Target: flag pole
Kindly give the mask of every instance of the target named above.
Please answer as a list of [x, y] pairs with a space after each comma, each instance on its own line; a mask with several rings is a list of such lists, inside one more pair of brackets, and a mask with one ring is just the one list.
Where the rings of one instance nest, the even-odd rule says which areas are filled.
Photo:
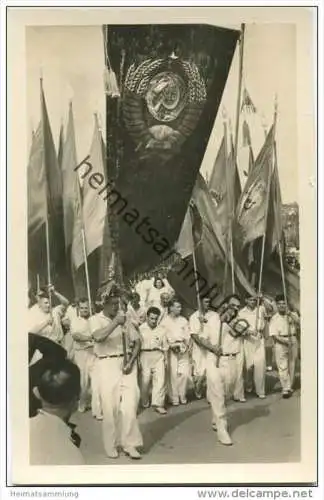
[[[228, 195], [228, 182], [227, 163], [228, 159], [227, 140], [227, 129], [226, 124], [225, 111], [223, 111], [223, 117], [224, 139], [224, 143], [225, 155], [226, 168], [225, 172], [226, 178], [227, 197]], [[226, 296], [227, 294], [227, 290], [228, 268], [228, 257], [226, 254], [225, 259], [224, 279], [223, 282], [223, 295]], [[229, 246], [229, 238], [230, 222], [228, 217], [228, 226], [226, 232], [226, 252], [228, 252]]]
[[84, 225], [82, 205], [82, 198], [79, 178], [78, 176], [78, 172], [76, 172], [77, 192], [78, 198], [78, 202], [80, 210], [81, 230], [82, 246], [84, 261], [85, 273], [87, 293], [88, 300], [89, 304], [89, 308], [90, 316], [92, 316], [92, 305], [91, 294], [89, 274], [87, 256], [86, 239]]
[[240, 118], [241, 96], [242, 91], [243, 71], [243, 65], [244, 47], [245, 27], [245, 23], [241, 23], [241, 31], [239, 43], [240, 48], [239, 57], [239, 64], [238, 87], [237, 102], [236, 113], [235, 132], [234, 155], [234, 161], [236, 162], [237, 158], [238, 146], [238, 140], [239, 126]]
[[192, 253], [193, 257], [193, 263], [195, 279], [195, 288], [197, 301], [197, 305], [199, 313], [200, 314], [202, 314], [202, 310], [201, 303], [199, 285], [197, 278], [198, 273], [197, 269], [197, 265], [196, 252], [195, 246], [194, 225], [194, 217], [192, 205], [192, 202], [190, 202], [189, 209], [190, 212], [191, 228], [192, 237], [193, 245]]
[[[262, 243], [261, 256], [259, 278], [258, 284], [257, 299], [257, 309], [255, 329], [256, 331], [258, 325], [259, 317], [260, 301], [260, 297], [262, 286], [263, 273], [264, 261], [265, 248], [266, 234], [269, 206], [270, 194], [271, 178], [273, 169], [274, 158], [272, 154], [272, 162], [269, 168], [269, 172], [268, 176], [266, 198], [266, 209], [264, 229], [262, 239]], [[274, 125], [273, 125], [275, 129], [277, 118], [277, 101], [275, 97]]]
[[[104, 24], [103, 29], [104, 55], [105, 63], [105, 75], [106, 117], [106, 166], [107, 174], [115, 184], [119, 173], [120, 165], [120, 157], [119, 152], [120, 144], [118, 135], [120, 115], [120, 101], [123, 75], [125, 60], [125, 52], [123, 52], [120, 67], [119, 83], [110, 61], [108, 49], [108, 26]], [[114, 279], [118, 282], [120, 286], [123, 286], [123, 273], [119, 245], [119, 226], [117, 216], [113, 211], [107, 211], [106, 220], [109, 226], [111, 239], [112, 253], [116, 259], [116, 263], [114, 263]], [[128, 361], [128, 357], [126, 341], [126, 330], [127, 326], [125, 322], [122, 329], [123, 365], [127, 365]], [[109, 277], [111, 270], [111, 264], [103, 257], [105, 265], [104, 267], [105, 277]], [[124, 302], [120, 299], [120, 306], [125, 312], [126, 306]]]
[[[51, 279], [51, 261], [50, 248], [49, 225], [48, 200], [48, 181], [46, 173], [46, 165], [44, 165], [45, 175], [45, 191], [46, 207], [45, 230], [46, 251], [47, 273], [47, 277], [48, 287], [52, 286]], [[44, 108], [44, 102], [43, 81], [42, 70], [41, 68], [40, 79], [40, 89], [41, 107], [42, 119], [41, 117], [42, 125], [42, 134], [44, 151], [45, 151], [44, 136], [45, 138], [44, 129], [44, 112], [43, 114]], [[50, 288], [48, 292], [49, 297], [50, 313], [52, 313], [52, 294]], [[44, 164], [46, 160], [44, 156]]]

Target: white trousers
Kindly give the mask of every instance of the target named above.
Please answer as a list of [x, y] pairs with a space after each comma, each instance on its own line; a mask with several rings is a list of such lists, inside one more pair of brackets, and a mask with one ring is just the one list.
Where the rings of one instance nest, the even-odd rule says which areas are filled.
[[104, 448], [108, 455], [119, 445], [123, 447], [135, 447], [142, 446], [143, 442], [137, 418], [137, 411], [139, 400], [139, 390], [137, 382], [137, 366], [135, 362], [131, 373], [127, 375], [123, 374], [122, 370], [123, 362], [121, 357], [115, 358], [106, 358], [98, 360], [98, 365], [99, 387], [103, 413], [103, 420], [102, 424]]
[[244, 339], [244, 353], [246, 366], [247, 376], [247, 387], [251, 388], [252, 383], [251, 376], [251, 371], [254, 366], [254, 383], [256, 392], [259, 396], [265, 394], [265, 386], [266, 364], [265, 346], [265, 342], [264, 338], [254, 338], [250, 339]]
[[216, 425], [218, 430], [227, 430], [226, 405], [226, 399], [230, 398], [233, 394], [235, 384], [237, 375], [237, 364], [235, 358], [225, 357], [220, 357], [219, 368], [216, 367], [216, 356], [213, 363], [211, 359], [207, 361], [207, 387], [208, 399], [211, 405], [212, 413], [212, 422]]
[[152, 380], [152, 397], [151, 402], [152, 406], [164, 407], [165, 403], [166, 390], [165, 369], [165, 363], [164, 352], [158, 351], [144, 352], [141, 352], [140, 363], [141, 361], [141, 387], [143, 403], [147, 403], [149, 399], [149, 387]]
[[295, 374], [295, 365], [298, 354], [298, 343], [296, 337], [290, 337], [290, 344], [289, 346], [278, 343], [280, 342], [275, 342], [275, 357], [279, 375], [279, 377], [283, 392], [284, 391], [291, 390], [293, 386], [294, 382]]
[[81, 384], [80, 405], [86, 405], [89, 398], [90, 392], [92, 388], [92, 374], [95, 361], [95, 357], [93, 353], [92, 349], [84, 349], [80, 350], [74, 350], [74, 360], [78, 367], [79, 367], [81, 379]]
[[91, 401], [92, 415], [95, 417], [102, 417], [103, 412], [102, 411], [102, 406], [100, 396], [100, 376], [99, 369], [100, 361], [96, 356], [95, 359], [92, 371], [91, 378], [91, 384], [92, 396]]
[[206, 374], [206, 351], [202, 349], [197, 345], [194, 342], [193, 346], [192, 351], [193, 373], [194, 377], [204, 377]]
[[189, 356], [188, 352], [177, 354], [170, 350], [169, 355], [169, 365], [170, 387], [170, 394], [171, 402], [175, 404], [186, 400], [186, 394], [190, 371]]
[[233, 395], [235, 399], [242, 399], [245, 397], [244, 390], [244, 378], [243, 374], [244, 368], [244, 350], [243, 339], [240, 339], [240, 345], [238, 353], [236, 356], [235, 360], [236, 368], [236, 376], [234, 388], [234, 393]]

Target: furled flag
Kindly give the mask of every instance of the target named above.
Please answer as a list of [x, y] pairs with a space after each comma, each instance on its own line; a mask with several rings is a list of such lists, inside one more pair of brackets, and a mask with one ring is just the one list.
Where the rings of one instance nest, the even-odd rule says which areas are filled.
[[[83, 182], [82, 191], [82, 209], [81, 207], [83, 226], [84, 230], [87, 256], [102, 245], [103, 239], [104, 225], [107, 208], [107, 203], [102, 195], [100, 195], [97, 190], [93, 188], [89, 180], [89, 175], [95, 175], [96, 181], [104, 186], [106, 183], [106, 177], [105, 173], [101, 132], [99, 128], [97, 116], [95, 116], [94, 130], [89, 154], [87, 160], [88, 164], [92, 167], [90, 172]], [[78, 269], [84, 262], [84, 254], [78, 250], [78, 245], [74, 245], [73, 258], [74, 266]]]
[[241, 108], [241, 112], [244, 111], [247, 113], [256, 113], [257, 111], [257, 109], [254, 104], [246, 88], [244, 88], [243, 93]]
[[62, 164], [63, 188], [64, 225], [65, 241], [66, 249], [68, 253], [73, 241], [74, 221], [76, 213], [76, 205], [78, 202], [78, 196], [77, 173], [75, 169], [78, 165], [77, 160], [75, 138], [74, 120], [73, 115], [72, 103], [69, 104], [69, 114], [65, 140], [63, 149]]
[[61, 124], [60, 129], [59, 135], [58, 150], [58, 162], [60, 169], [62, 166], [63, 151], [64, 141], [64, 131], [63, 124]]
[[115, 71], [121, 94], [121, 106], [117, 106], [116, 112], [107, 113], [107, 122], [112, 135], [108, 142], [108, 150], [115, 149], [110, 160], [112, 164], [120, 165], [116, 186], [120, 196], [118, 205], [114, 203], [119, 223], [119, 246], [125, 276], [147, 270], [158, 264], [174, 246], [182, 225], [195, 182], [216, 116], [239, 35], [239, 31], [204, 25], [179, 25], [109, 26], [108, 35], [105, 41], [111, 67]]
[[280, 184], [278, 170], [276, 148], [276, 143], [274, 146], [274, 167], [271, 180], [269, 204], [269, 208], [266, 239], [266, 249], [268, 254], [271, 254], [280, 242], [281, 246], [281, 251], [283, 251], [283, 232], [282, 209], [282, 204]]
[[47, 215], [47, 193], [44, 163], [44, 153], [43, 142], [42, 123], [40, 123], [36, 131], [33, 135], [32, 142], [27, 171], [28, 199], [28, 230], [30, 237], [37, 232], [45, 222]]
[[238, 247], [242, 249], [249, 243], [263, 235], [266, 230], [267, 219], [269, 198], [269, 193], [273, 164], [275, 126], [272, 125], [265, 142], [257, 158], [253, 168], [248, 178], [238, 204], [236, 216], [235, 229], [235, 235]]

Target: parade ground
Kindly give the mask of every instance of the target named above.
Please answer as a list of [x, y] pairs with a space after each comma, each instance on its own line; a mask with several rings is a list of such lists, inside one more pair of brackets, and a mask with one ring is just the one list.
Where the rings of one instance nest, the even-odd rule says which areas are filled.
[[206, 400], [192, 401], [185, 406], [171, 407], [166, 416], [160, 416], [151, 409], [143, 410], [139, 417], [144, 441], [143, 457], [140, 462], [131, 460], [121, 452], [120, 457], [114, 461], [105, 456], [102, 442], [101, 423], [93, 418], [90, 412], [74, 415], [73, 420], [78, 426], [78, 431], [82, 438], [81, 450], [85, 458], [86, 464], [96, 465], [101, 464], [137, 464], [234, 463], [265, 463], [296, 462], [300, 461], [300, 389], [296, 390], [290, 399], [282, 399], [277, 382], [277, 375], [273, 372], [267, 375], [267, 386], [272, 392], [263, 400], [247, 395], [247, 403], [229, 402], [229, 427], [233, 442], [233, 446], [224, 446], [218, 442], [216, 433], [211, 429], [211, 410]]

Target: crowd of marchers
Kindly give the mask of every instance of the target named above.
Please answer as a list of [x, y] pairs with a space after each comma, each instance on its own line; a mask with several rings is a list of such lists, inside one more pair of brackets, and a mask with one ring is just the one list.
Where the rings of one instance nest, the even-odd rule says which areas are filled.
[[121, 451], [133, 459], [140, 459], [143, 452], [143, 439], [138, 417], [141, 411], [155, 410], [164, 419], [171, 406], [191, 404], [193, 392], [195, 399], [207, 398], [211, 410], [211, 431], [215, 431], [218, 441], [224, 445], [231, 445], [230, 427], [227, 420], [226, 404], [229, 398], [244, 404], [247, 393], [254, 393], [257, 398], [266, 399], [266, 372], [276, 366], [283, 399], [291, 397], [294, 387], [296, 361], [298, 357], [300, 322], [299, 314], [288, 307], [284, 296], [270, 297], [229, 295], [215, 311], [208, 296], [198, 300], [199, 309], [188, 317], [184, 316], [181, 302], [167, 281], [159, 276], [136, 283], [127, 295], [113, 282], [93, 305], [85, 296], [71, 303], [52, 286], [38, 290], [36, 303], [29, 308], [28, 330], [29, 334], [30, 433], [30, 459], [32, 464], [54, 464], [58, 465], [84, 463], [79, 449], [80, 439], [70, 419], [73, 413], [91, 411], [94, 418], [101, 421], [103, 445], [108, 458], [117, 459]]

